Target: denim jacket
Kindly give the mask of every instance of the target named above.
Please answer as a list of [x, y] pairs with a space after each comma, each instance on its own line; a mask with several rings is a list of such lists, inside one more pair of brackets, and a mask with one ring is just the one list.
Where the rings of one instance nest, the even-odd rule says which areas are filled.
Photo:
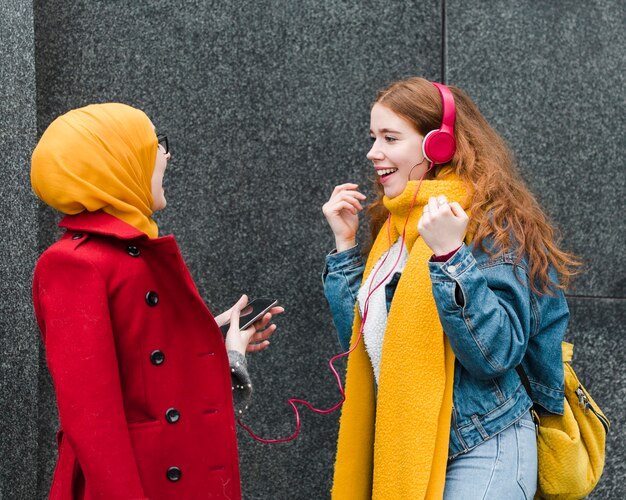
[[[570, 315], [562, 290], [553, 291], [554, 295], [533, 293], [529, 286], [526, 259], [517, 263], [514, 253], [507, 253], [495, 259], [478, 247], [463, 245], [446, 263], [429, 262], [432, 289], [441, 323], [456, 357], [449, 453], [450, 459], [469, 450], [503, 430], [519, 419], [531, 408], [532, 404], [515, 369], [521, 363], [529, 378], [535, 403], [545, 412], [559, 414], [563, 413], [563, 372], [561, 344]], [[329, 304], [342, 349], [348, 350], [351, 336], [355, 301], [363, 277], [364, 263], [357, 246], [342, 252], [328, 254], [323, 275], [324, 291]], [[388, 312], [401, 274], [397, 273], [386, 287], [387, 307]]]

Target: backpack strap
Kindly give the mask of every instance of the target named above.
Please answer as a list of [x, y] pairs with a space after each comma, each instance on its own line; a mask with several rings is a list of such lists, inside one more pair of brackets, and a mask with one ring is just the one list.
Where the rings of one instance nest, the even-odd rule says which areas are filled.
[[533, 405], [530, 411], [534, 421], [535, 425], [536, 433], [538, 433], [538, 428], [540, 424], [539, 416], [537, 410], [537, 408], [532, 398], [532, 391], [529, 380], [524, 369], [521, 364], [516, 367], [516, 370], [525, 389], [528, 395], [533, 403]]

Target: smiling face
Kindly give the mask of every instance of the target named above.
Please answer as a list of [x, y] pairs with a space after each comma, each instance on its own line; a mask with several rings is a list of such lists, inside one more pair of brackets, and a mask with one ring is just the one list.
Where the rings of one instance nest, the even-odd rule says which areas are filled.
[[410, 122], [380, 103], [376, 103], [371, 109], [370, 133], [373, 143], [372, 147], [367, 155], [368, 160], [372, 161], [380, 182], [387, 197], [393, 198], [401, 194], [404, 190], [408, 181], [418, 179], [428, 171], [429, 163], [424, 157], [422, 151], [423, 137]]

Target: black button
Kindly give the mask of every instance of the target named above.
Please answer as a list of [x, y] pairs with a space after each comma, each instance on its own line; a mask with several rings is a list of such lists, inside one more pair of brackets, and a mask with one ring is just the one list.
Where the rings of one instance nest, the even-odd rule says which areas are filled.
[[164, 362], [165, 358], [165, 356], [163, 352], [159, 350], [156, 350], [151, 353], [150, 357], [151, 363], [157, 366], [160, 365]]
[[148, 305], [151, 306], [155, 306], [158, 304], [159, 298], [157, 293], [153, 291], [149, 291], [146, 295], [145, 299]]
[[180, 480], [182, 475], [182, 471], [177, 467], [170, 467], [167, 471], [167, 479], [173, 482], [176, 482]]
[[180, 418], [180, 412], [175, 408], [171, 408], [166, 411], [166, 420], [170, 423], [177, 423]]
[[127, 252], [130, 256], [134, 257], [138, 257], [139, 256], [141, 252], [140, 251], [136, 246], [130, 245], [127, 248]]
[[77, 240], [83, 238], [84, 236], [84, 234], [82, 233], [78, 233], [73, 236], [72, 237], [73, 240]]

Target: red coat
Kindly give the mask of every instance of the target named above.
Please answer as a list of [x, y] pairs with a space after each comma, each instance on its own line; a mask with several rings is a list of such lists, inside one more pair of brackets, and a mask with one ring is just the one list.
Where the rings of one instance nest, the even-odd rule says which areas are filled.
[[49, 498], [94, 500], [240, 498], [240, 482], [229, 364], [223, 338], [212, 316], [197, 291], [172, 235], [153, 240], [129, 225], [103, 212], [85, 213], [65, 217], [60, 225], [68, 231], [40, 257], [35, 272], [33, 287], [34, 305], [56, 391], [61, 428], [58, 439], [59, 455]]

